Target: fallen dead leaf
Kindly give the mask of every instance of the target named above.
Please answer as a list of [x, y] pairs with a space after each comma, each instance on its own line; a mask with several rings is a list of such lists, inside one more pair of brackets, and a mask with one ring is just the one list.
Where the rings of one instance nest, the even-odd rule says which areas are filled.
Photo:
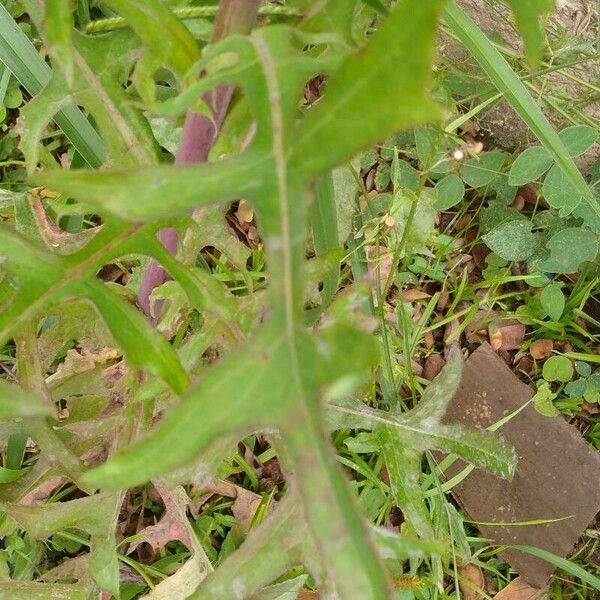
[[190, 533], [185, 512], [189, 499], [181, 487], [178, 494], [176, 490], [171, 490], [161, 482], [154, 480], [153, 485], [164, 503], [165, 511], [159, 522], [142, 530], [139, 535], [139, 539], [131, 543], [128, 549], [128, 554], [132, 553], [140, 544], [145, 542], [149, 544], [155, 552], [173, 540], [179, 540], [189, 549], [193, 549], [193, 543], [190, 537]]
[[[209, 491], [227, 497], [234, 498], [234, 503], [231, 508], [233, 515], [244, 529], [248, 528], [261, 502], [261, 496], [242, 487], [225, 480], [222, 480], [209, 487]], [[268, 510], [272, 510], [272, 504]]]
[[254, 210], [250, 203], [243, 199], [239, 203], [237, 210], [236, 215], [240, 223], [251, 223], [254, 218]]
[[418, 300], [431, 298], [431, 295], [421, 290], [414, 288], [403, 290], [402, 295], [402, 300], [405, 302], [412, 302]]
[[522, 211], [524, 207], [525, 203], [525, 198], [524, 200], [523, 196], [517, 195], [511, 206], [517, 210]]
[[459, 580], [459, 584], [462, 594], [463, 600], [479, 600], [482, 596], [482, 591], [484, 590], [485, 582], [483, 573], [480, 567], [472, 563], [468, 563], [463, 565], [458, 566]]
[[423, 334], [423, 342], [424, 344], [427, 349], [432, 349], [435, 343], [435, 339], [433, 333], [430, 331], [428, 331]]
[[387, 215], [384, 220], [384, 224], [389, 228], [393, 228], [396, 224], [396, 220], [393, 216], [389, 215]]
[[545, 593], [543, 590], [529, 586], [521, 577], [518, 577], [513, 580], [504, 588], [494, 596], [494, 600], [537, 600], [542, 598]]
[[440, 293], [440, 294], [437, 305], [437, 309], [441, 311], [445, 309], [446, 308], [448, 304], [450, 299], [450, 295], [448, 291], [444, 288]]
[[68, 480], [62, 476], [56, 476], [46, 481], [23, 496], [20, 501], [20, 505], [32, 506], [40, 504], [44, 502], [49, 497], [51, 493]]
[[525, 337], [526, 329], [523, 324], [513, 320], [505, 320], [495, 324], [490, 324], [488, 328], [488, 332], [490, 344], [495, 351], [503, 350], [505, 351], [518, 349], [523, 343]]
[[547, 358], [551, 356], [553, 352], [554, 346], [553, 340], [547, 339], [540, 339], [534, 341], [531, 345], [529, 351], [532, 357], [536, 360], [542, 360]]
[[297, 600], [319, 600], [319, 597], [317, 593], [313, 591], [307, 590], [301, 590], [297, 596]]
[[436, 377], [441, 371], [446, 363], [445, 359], [439, 354], [431, 354], [426, 360], [423, 369], [423, 377], [430, 381]]

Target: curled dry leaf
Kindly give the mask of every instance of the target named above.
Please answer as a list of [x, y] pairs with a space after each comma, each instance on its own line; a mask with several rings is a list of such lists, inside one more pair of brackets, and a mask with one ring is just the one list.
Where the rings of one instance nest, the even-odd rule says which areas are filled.
[[446, 363], [445, 359], [439, 354], [432, 354], [426, 359], [423, 370], [423, 377], [426, 379], [431, 381], [433, 379], [441, 372]]
[[239, 203], [237, 210], [236, 215], [240, 223], [251, 223], [254, 218], [254, 210], [250, 203], [243, 199]]
[[261, 496], [242, 487], [225, 480], [221, 480], [214, 485], [209, 487], [211, 492], [234, 499], [234, 503], [231, 508], [233, 514], [243, 528], [247, 528], [252, 520], [261, 502]]
[[402, 298], [403, 302], [412, 302], [418, 300], [431, 298], [431, 295], [421, 290], [414, 288], [403, 290], [402, 294]]
[[21, 505], [32, 506], [41, 504], [60, 486], [67, 481], [66, 477], [60, 476], [56, 476], [47, 480], [29, 492], [21, 498], [20, 503]]
[[540, 339], [534, 341], [531, 345], [529, 351], [532, 357], [536, 360], [542, 360], [547, 358], [551, 356], [553, 352], [554, 346], [553, 340], [549, 339]]
[[153, 485], [163, 501], [165, 508], [163, 516], [157, 524], [145, 528], [140, 534], [139, 539], [131, 543], [128, 550], [129, 555], [142, 543], [146, 541], [156, 552], [170, 541], [179, 540], [189, 549], [193, 549], [193, 542], [190, 536], [190, 531], [185, 512], [188, 499], [183, 488], [171, 490], [161, 482], [155, 481]]
[[540, 600], [547, 597], [546, 591], [534, 588], [527, 584], [521, 577], [518, 577], [510, 582], [509, 585], [504, 588], [494, 596], [494, 600]]
[[485, 581], [483, 573], [481, 569], [478, 565], [471, 563], [458, 566], [459, 580], [459, 585], [461, 590], [462, 596], [464, 600], [479, 600], [483, 597], [482, 592], [485, 586]]
[[526, 330], [523, 324], [513, 320], [505, 320], [496, 324], [492, 324], [488, 327], [488, 331], [490, 344], [495, 351], [503, 350], [505, 351], [518, 349], [523, 343], [525, 336]]

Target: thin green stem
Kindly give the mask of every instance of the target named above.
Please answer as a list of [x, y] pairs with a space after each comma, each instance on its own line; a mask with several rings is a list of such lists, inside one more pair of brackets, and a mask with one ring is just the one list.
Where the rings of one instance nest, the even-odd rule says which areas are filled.
[[[179, 18], [185, 20], [204, 18], [213, 18], [217, 16], [219, 10], [219, 6], [198, 6], [196, 7], [183, 7], [173, 9], [173, 13]], [[92, 21], [87, 24], [84, 29], [85, 33], [90, 34], [103, 33], [128, 26], [126, 20], [122, 17], [113, 17]], [[296, 10], [283, 6], [264, 6], [259, 9], [259, 15], [266, 17], [299, 17], [303, 15]]]

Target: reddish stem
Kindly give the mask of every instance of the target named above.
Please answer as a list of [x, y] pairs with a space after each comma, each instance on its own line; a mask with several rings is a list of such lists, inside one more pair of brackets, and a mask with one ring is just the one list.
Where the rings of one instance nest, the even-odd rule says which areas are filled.
[[[183, 129], [181, 142], [175, 158], [175, 165], [195, 164], [207, 162], [209, 153], [226, 116], [230, 104], [234, 89], [228, 86], [220, 86], [203, 99], [212, 109], [213, 119], [193, 111], [188, 111]], [[219, 12], [215, 21], [212, 38], [213, 42], [232, 34], [248, 34], [255, 22], [260, 0], [221, 0]], [[169, 274], [158, 262], [152, 261], [144, 272], [138, 295], [138, 304], [146, 315], [154, 321], [151, 313], [150, 298], [152, 291], [169, 279]], [[158, 238], [173, 255], [177, 252], [178, 234], [174, 228], [165, 228], [158, 232]]]

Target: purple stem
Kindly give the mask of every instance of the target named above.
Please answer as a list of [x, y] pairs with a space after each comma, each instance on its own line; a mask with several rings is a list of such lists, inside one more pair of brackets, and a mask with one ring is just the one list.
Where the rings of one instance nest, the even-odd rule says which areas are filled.
[[[234, 88], [223, 87], [217, 89], [213, 95], [214, 100], [211, 104], [214, 116], [214, 121], [205, 115], [192, 111], [187, 114], [183, 130], [181, 143], [176, 155], [175, 164], [179, 165], [203, 163], [207, 161], [210, 150], [227, 112]], [[159, 262], [152, 261], [148, 266], [142, 278], [138, 295], [138, 303], [147, 317], [153, 321], [157, 320], [151, 315], [150, 297], [153, 290], [164, 283], [169, 279], [169, 275]], [[164, 228], [158, 232], [158, 238], [171, 254], [177, 254], [178, 236], [176, 228]]]
[[[210, 150], [218, 134], [227, 113], [234, 89], [228, 86], [221, 86], [205, 96], [204, 100], [213, 110], [213, 119], [190, 110], [186, 116], [180, 146], [176, 155], [175, 164], [179, 165], [203, 163], [207, 161]], [[248, 34], [255, 22], [261, 0], [221, 0], [219, 10], [213, 30], [212, 41], [216, 41], [231, 34]], [[149, 319], [156, 321], [151, 315], [150, 297], [153, 290], [169, 279], [169, 274], [158, 262], [152, 261], [144, 272], [138, 295], [138, 304]], [[173, 255], [177, 252], [178, 234], [174, 228], [166, 228], [158, 231], [158, 238]]]

